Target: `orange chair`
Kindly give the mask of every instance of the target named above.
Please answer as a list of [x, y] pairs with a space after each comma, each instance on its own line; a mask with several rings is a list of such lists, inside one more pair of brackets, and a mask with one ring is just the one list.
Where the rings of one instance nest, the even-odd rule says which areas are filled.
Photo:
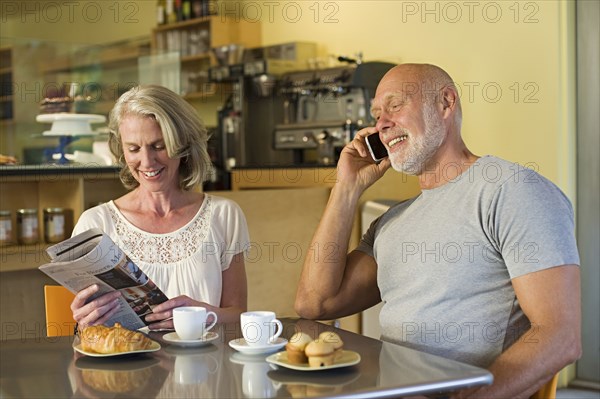
[[46, 333], [47, 337], [66, 336], [73, 335], [76, 323], [72, 316], [70, 305], [73, 300], [75, 295], [62, 286], [44, 285], [45, 306], [46, 318]]
[[558, 373], [535, 393], [531, 397], [530, 399], [556, 399], [556, 394], [559, 374]]

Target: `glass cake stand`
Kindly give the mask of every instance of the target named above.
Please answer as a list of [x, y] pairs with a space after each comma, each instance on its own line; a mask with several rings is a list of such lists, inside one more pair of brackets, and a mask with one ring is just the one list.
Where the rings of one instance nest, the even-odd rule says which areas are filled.
[[66, 147], [74, 141], [83, 136], [93, 136], [97, 134], [91, 128], [91, 123], [102, 123], [106, 122], [106, 117], [102, 115], [90, 114], [56, 113], [51, 114], [41, 114], [36, 117], [36, 121], [42, 123], [51, 123], [51, 129], [43, 132], [43, 136], [55, 136], [59, 138], [59, 145], [48, 155], [51, 160], [54, 154], [59, 154], [60, 156], [57, 162], [60, 164], [65, 164], [69, 162], [65, 155]]

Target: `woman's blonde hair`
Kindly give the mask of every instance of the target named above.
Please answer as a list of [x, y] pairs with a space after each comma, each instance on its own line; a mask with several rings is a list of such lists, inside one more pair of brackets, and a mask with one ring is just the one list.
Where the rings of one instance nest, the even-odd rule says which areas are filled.
[[207, 151], [208, 133], [202, 121], [193, 107], [178, 95], [165, 87], [154, 85], [142, 85], [133, 88], [121, 95], [109, 115], [109, 146], [121, 169], [119, 174], [122, 182], [127, 189], [134, 189], [140, 184], [133, 176], [124, 158], [124, 153], [121, 136], [119, 130], [120, 124], [125, 117], [130, 115], [152, 118], [156, 120], [162, 132], [168, 156], [172, 158], [180, 158], [179, 175], [179, 187], [183, 190], [189, 190], [209, 179], [213, 167]]

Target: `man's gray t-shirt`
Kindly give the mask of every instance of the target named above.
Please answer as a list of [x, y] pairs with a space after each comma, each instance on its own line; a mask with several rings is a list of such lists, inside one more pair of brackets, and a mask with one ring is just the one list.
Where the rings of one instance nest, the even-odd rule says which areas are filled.
[[536, 343], [536, 328], [525, 334], [530, 326], [517, 301], [510, 279], [535, 271], [566, 264], [580, 264], [575, 240], [573, 211], [570, 202], [555, 185], [534, 171], [495, 157], [487, 156], [480, 159], [454, 180], [437, 188], [423, 191], [419, 196], [396, 205], [373, 223], [357, 249], [373, 256], [378, 264], [378, 284], [384, 305], [380, 314], [382, 339], [486, 368], [502, 352], [518, 339]]

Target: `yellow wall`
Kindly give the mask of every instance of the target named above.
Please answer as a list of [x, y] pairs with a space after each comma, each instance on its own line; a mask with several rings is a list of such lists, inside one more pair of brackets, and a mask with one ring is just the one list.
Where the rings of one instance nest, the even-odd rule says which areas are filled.
[[[265, 45], [299, 40], [316, 42], [325, 65], [329, 61], [328, 54], [352, 56], [358, 52], [363, 52], [365, 60], [381, 60], [393, 62], [426, 62], [441, 65], [451, 74], [462, 90], [464, 113], [463, 136], [476, 154], [493, 154], [534, 167], [561, 187], [574, 200], [575, 185], [574, 152], [575, 135], [574, 20], [574, 2], [565, 0], [513, 1], [385, 1], [357, 0], [280, 2], [247, 0], [242, 2], [222, 0], [216, 3], [221, 14], [235, 15], [250, 21], [260, 21]], [[24, 3], [45, 4], [39, 1], [5, 2], [19, 6], [17, 11], [7, 10], [3, 16], [2, 36], [62, 41], [100, 43], [148, 34], [155, 23], [155, 0], [118, 2], [118, 14], [112, 1], [80, 1], [74, 11], [71, 23], [67, 6], [62, 6], [63, 16], [56, 21], [51, 8], [41, 12], [40, 23], [30, 23], [35, 16], [24, 13]], [[102, 18], [94, 17], [93, 11], [100, 9]], [[83, 16], [98, 21], [89, 24]]]
[[462, 90], [464, 118], [463, 137], [476, 154], [494, 154], [522, 164], [530, 164], [556, 183], [574, 200], [575, 103], [574, 52], [574, 2], [550, 0], [536, 1], [475, 1], [471, 2], [421, 1], [343, 1], [299, 1], [268, 8], [265, 2], [248, 1], [249, 5], [239, 10], [249, 18], [254, 18], [255, 4], [261, 4], [263, 35], [266, 44], [299, 40], [318, 42], [325, 62], [329, 54], [352, 56], [361, 50], [365, 60], [382, 60], [396, 63], [409, 62], [422, 62], [440, 65], [450, 73]]
[[131, 1], [89, 0], [68, 1], [24, 0], [2, 2], [0, 19], [2, 26], [0, 35], [4, 38], [35, 39], [54, 42], [81, 44], [96, 44], [122, 40], [128, 38], [149, 35], [151, 30], [156, 24], [156, 1], [152, 0]]

